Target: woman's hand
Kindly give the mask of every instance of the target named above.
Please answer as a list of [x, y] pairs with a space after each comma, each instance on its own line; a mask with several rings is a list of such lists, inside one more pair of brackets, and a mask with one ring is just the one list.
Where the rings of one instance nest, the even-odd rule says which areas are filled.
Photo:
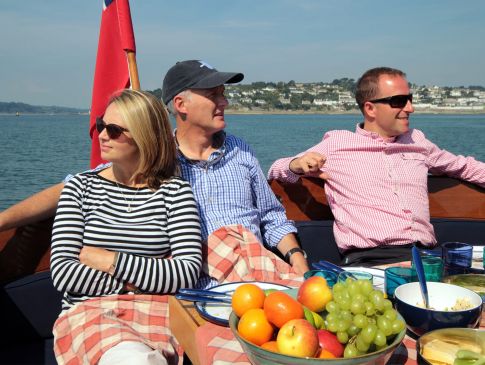
[[91, 268], [102, 271], [108, 273], [112, 264], [114, 263], [116, 253], [115, 252], [100, 248], [89, 246], [83, 246], [80, 252], [79, 257], [81, 263]]

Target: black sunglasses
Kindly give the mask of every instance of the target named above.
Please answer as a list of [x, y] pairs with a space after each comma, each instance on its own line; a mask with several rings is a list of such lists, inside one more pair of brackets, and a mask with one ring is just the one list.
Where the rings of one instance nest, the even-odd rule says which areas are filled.
[[393, 108], [404, 108], [406, 105], [408, 101], [412, 102], [413, 96], [412, 94], [409, 94], [405, 95], [396, 95], [389, 97], [372, 100], [369, 100], [369, 102], [376, 103], [384, 103], [388, 104]]
[[106, 124], [104, 120], [100, 117], [96, 117], [96, 130], [97, 130], [99, 134], [106, 128], [107, 133], [110, 139], [115, 139], [119, 138], [122, 133], [125, 132], [129, 132], [128, 130], [122, 127], [115, 124]]

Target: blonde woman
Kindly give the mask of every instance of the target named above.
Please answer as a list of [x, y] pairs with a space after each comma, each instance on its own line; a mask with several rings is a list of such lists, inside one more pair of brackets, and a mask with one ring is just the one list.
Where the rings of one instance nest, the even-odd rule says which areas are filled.
[[64, 293], [63, 310], [54, 327], [56, 357], [59, 363], [130, 364], [173, 363], [177, 358], [167, 323], [167, 307], [166, 296], [156, 295], [174, 293], [180, 288], [195, 286], [199, 274], [202, 260], [199, 216], [190, 185], [176, 175], [176, 150], [167, 114], [162, 103], [150, 94], [131, 90], [124, 90], [112, 98], [103, 117], [98, 118], [96, 124], [103, 159], [111, 162], [111, 166], [99, 171], [78, 174], [67, 183], [61, 195], [53, 228], [51, 263], [52, 276], [55, 287]]

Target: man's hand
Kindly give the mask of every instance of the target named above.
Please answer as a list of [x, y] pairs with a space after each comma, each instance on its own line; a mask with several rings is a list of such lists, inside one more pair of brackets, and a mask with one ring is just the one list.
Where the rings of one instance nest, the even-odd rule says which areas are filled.
[[[290, 256], [289, 263], [295, 271], [298, 274], [302, 275], [309, 270], [308, 264], [306, 260], [301, 252], [295, 252]], [[294, 234], [291, 233], [284, 236], [281, 240], [277, 246], [277, 248], [283, 256], [290, 250], [294, 248], [298, 248], [300, 247], [298, 243]]]
[[297, 274], [303, 275], [305, 272], [309, 271], [309, 269], [307, 261], [304, 257], [302, 253], [298, 252], [297, 252], [290, 256], [290, 264]]
[[307, 152], [301, 156], [292, 160], [289, 165], [291, 171], [297, 174], [304, 174], [304, 175], [317, 177], [323, 179], [327, 179], [329, 175], [319, 170], [323, 167], [326, 160], [326, 157], [316, 152]]
[[81, 263], [93, 269], [99, 270], [108, 273], [111, 266], [115, 258], [115, 252], [106, 250], [101, 248], [94, 247], [88, 246], [83, 246], [80, 252], [79, 258]]

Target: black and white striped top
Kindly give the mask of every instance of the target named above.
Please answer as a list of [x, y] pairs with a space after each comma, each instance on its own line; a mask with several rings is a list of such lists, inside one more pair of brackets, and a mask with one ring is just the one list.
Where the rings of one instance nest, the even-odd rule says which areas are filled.
[[[124, 284], [132, 284], [142, 292], [151, 293], [174, 293], [180, 288], [193, 287], [198, 278], [202, 262], [200, 227], [200, 222], [196, 205], [190, 185], [180, 178], [174, 177], [155, 191], [145, 188], [136, 189], [112, 182], [98, 175], [98, 172], [86, 172], [77, 175], [66, 184], [61, 194], [53, 228], [51, 258], [51, 271], [54, 284], [58, 290], [64, 292], [63, 309], [67, 309], [76, 303], [94, 297], [122, 293]], [[79, 254], [83, 245], [97, 247], [120, 252], [113, 276], [80, 263]], [[126, 212], [130, 202], [132, 212]]]

